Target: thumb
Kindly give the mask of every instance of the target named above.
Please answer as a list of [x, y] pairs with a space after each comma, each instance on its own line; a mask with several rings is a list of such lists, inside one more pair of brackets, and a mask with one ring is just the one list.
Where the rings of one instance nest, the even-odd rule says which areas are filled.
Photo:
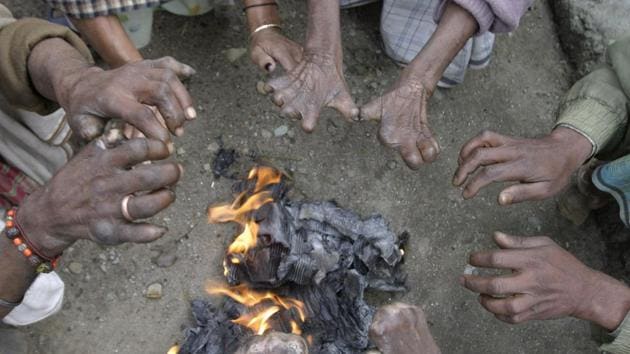
[[274, 71], [276, 67], [276, 61], [269, 55], [259, 47], [257, 47], [252, 50], [251, 55], [251, 59], [254, 63], [256, 65], [262, 70], [270, 73]]
[[361, 120], [380, 120], [382, 117], [382, 97], [379, 96], [368, 103], [361, 108], [360, 115]]
[[544, 246], [552, 244], [554, 242], [549, 238], [544, 236], [532, 237], [521, 237], [509, 235], [501, 232], [495, 232], [494, 237], [495, 242], [499, 247], [503, 249], [526, 248], [531, 248]]
[[347, 90], [342, 90], [329, 104], [330, 107], [334, 108], [342, 114], [345, 118], [354, 120], [358, 120], [359, 114], [359, 110]]
[[86, 141], [90, 141], [102, 134], [104, 127], [104, 123], [102, 119], [91, 115], [79, 115], [75, 117], [70, 119], [70, 126], [73, 132]]

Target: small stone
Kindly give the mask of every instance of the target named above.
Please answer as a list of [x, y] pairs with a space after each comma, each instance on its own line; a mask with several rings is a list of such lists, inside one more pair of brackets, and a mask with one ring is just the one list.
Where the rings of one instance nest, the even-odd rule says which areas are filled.
[[177, 149], [177, 155], [184, 155], [186, 152], [186, 150], [182, 147], [181, 147]]
[[248, 49], [240, 47], [242, 48], [232, 48], [228, 49], [223, 52], [227, 59], [230, 63], [233, 63], [243, 56], [247, 51], [247, 50]]
[[262, 95], [267, 95], [267, 91], [265, 89], [265, 85], [266, 85], [264, 81], [258, 81], [256, 85], [257, 92]]
[[216, 142], [212, 142], [207, 146], [207, 150], [213, 153], [215, 153], [220, 150], [220, 145]]
[[76, 274], [81, 274], [83, 269], [83, 267], [81, 263], [76, 262], [72, 262], [68, 265], [68, 269], [69, 269], [71, 273]]
[[210, 171], [211, 169], [211, 165], [208, 163], [207, 163], [203, 165], [203, 169], [206, 171]]
[[287, 125], [281, 125], [274, 130], [274, 136], [276, 137], [280, 137], [285, 135], [288, 131], [289, 130]]
[[163, 268], [167, 268], [171, 266], [176, 262], [177, 258], [176, 254], [174, 250], [170, 250], [163, 253], [158, 257], [156, 258], [154, 263], [159, 267]]
[[393, 160], [389, 160], [386, 165], [389, 170], [394, 170], [397, 166], [397, 162]]
[[261, 132], [262, 137], [266, 139], [270, 139], [272, 137], [272, 133], [269, 131], [265, 129], [264, 128]]
[[287, 132], [287, 136], [290, 138], [294, 138], [295, 136], [295, 132], [294, 130], [290, 130]]
[[155, 283], [148, 286], [145, 296], [150, 299], [158, 299], [162, 298], [162, 285], [159, 283]]

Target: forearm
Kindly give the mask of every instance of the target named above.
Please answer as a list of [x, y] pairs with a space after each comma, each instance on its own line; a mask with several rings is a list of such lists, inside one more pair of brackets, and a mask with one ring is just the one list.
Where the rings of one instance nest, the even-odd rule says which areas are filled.
[[478, 25], [474, 17], [467, 11], [453, 2], [449, 2], [442, 17], [441, 18], [436, 30], [428, 42], [403, 72], [402, 78], [408, 81], [420, 84], [425, 87], [432, 90], [435, 86], [452, 60], [463, 47], [469, 38], [477, 31]]
[[67, 90], [68, 79], [78, 72], [86, 69], [92, 66], [75, 48], [62, 39], [56, 38], [52, 38], [41, 42], [33, 49], [28, 61], [28, 69], [31, 80], [36, 89], [40, 94], [48, 99], [59, 103], [63, 106], [66, 99], [64, 95]]
[[306, 51], [312, 51], [316, 53], [322, 53], [335, 55], [337, 59], [341, 60], [342, 49], [341, 44], [340, 17], [340, 10], [338, 0], [308, 0], [308, 18], [307, 33], [305, 47]]
[[142, 56], [129, 37], [124, 29], [117, 16], [100, 16], [89, 19], [72, 19], [73, 23], [89, 44], [94, 48], [107, 64], [114, 68], [118, 67], [130, 62], [134, 62], [142, 60]]
[[590, 305], [585, 313], [577, 315], [579, 318], [593, 322], [610, 331], [615, 330], [621, 323], [630, 309], [630, 288], [617, 280], [607, 275], [600, 272], [594, 272], [594, 282], [597, 290], [594, 296], [590, 300]]

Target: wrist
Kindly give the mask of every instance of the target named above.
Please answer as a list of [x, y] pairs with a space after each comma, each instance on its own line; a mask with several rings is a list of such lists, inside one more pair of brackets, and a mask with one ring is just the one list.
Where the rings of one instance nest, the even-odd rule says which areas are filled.
[[585, 137], [579, 133], [569, 128], [561, 127], [557, 127], [549, 134], [549, 138], [553, 140], [558, 144], [563, 147], [570, 163], [577, 169], [589, 159], [591, 155], [593, 147], [590, 141]]
[[592, 276], [590, 277], [589, 284], [590, 291], [586, 292], [595, 294], [584, 299], [585, 306], [583, 310], [576, 311], [575, 317], [595, 323], [609, 331], [615, 330], [621, 323], [630, 309], [630, 289], [622, 283], [600, 272], [592, 271]]
[[60, 106], [67, 110], [74, 89], [84, 78], [84, 77], [93, 73], [101, 72], [104, 70], [96, 66], [86, 65], [81, 65], [68, 70], [60, 70], [57, 76], [53, 81], [53, 88], [55, 93], [56, 99]]
[[52, 222], [45, 217], [46, 213], [49, 208], [37, 208], [37, 197], [35, 193], [25, 199], [18, 210], [16, 215], [16, 219], [24, 236], [34, 247], [38, 251], [45, 257], [50, 258], [54, 258], [58, 256], [68, 247], [75, 241], [68, 241], [56, 236], [50, 231], [54, 228]]

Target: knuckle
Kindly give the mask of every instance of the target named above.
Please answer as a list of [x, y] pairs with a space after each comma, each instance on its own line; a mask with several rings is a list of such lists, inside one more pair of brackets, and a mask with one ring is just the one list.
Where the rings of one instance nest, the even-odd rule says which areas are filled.
[[118, 243], [116, 235], [117, 226], [113, 222], [106, 220], [99, 220], [91, 225], [89, 229], [91, 234], [92, 238], [99, 243], [107, 245], [114, 245]]
[[496, 252], [494, 252], [489, 255], [489, 261], [490, 265], [495, 266], [502, 264], [503, 259], [502, 255]]
[[518, 304], [513, 301], [508, 301], [506, 304], [506, 310], [508, 313], [513, 315], [518, 313], [521, 312], [520, 306], [518, 306]]
[[136, 157], [141, 158], [147, 157], [149, 154], [150, 147], [147, 139], [135, 139], [130, 141], [130, 149], [131, 151]]
[[491, 293], [494, 294], [502, 294], [504, 287], [504, 285], [502, 281], [498, 279], [492, 279], [488, 284], [488, 288]]
[[174, 81], [177, 77], [176, 73], [171, 69], [170, 68], [166, 68], [162, 74], [161, 78], [164, 83], [169, 83]]
[[485, 129], [480, 132], [479, 137], [484, 140], [486, 140], [490, 139], [493, 135], [494, 133], [491, 131], [487, 129]]

